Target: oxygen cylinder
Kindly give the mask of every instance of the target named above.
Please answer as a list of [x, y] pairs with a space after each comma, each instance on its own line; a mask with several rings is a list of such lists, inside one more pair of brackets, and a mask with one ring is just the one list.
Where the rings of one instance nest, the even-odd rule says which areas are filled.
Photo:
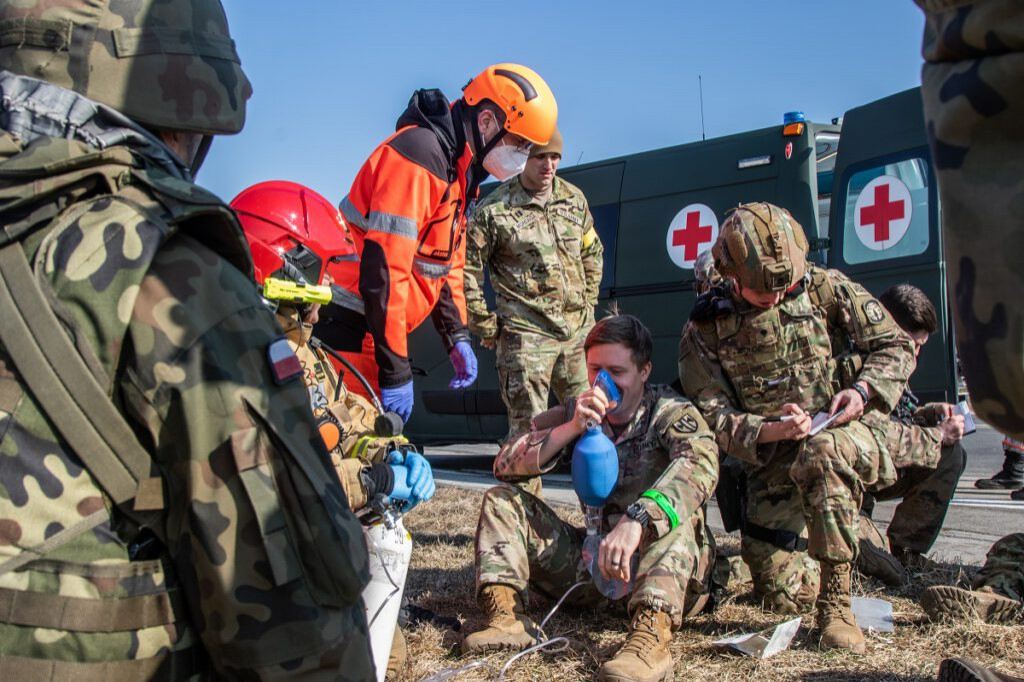
[[383, 682], [397, 622], [412, 549], [412, 539], [399, 516], [392, 527], [382, 522], [363, 528], [369, 551], [369, 564], [370, 580], [362, 595], [368, 621], [371, 647], [378, 682]]

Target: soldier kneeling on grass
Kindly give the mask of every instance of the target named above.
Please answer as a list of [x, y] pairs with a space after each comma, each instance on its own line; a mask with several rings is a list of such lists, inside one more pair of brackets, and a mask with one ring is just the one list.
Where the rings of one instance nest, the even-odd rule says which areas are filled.
[[[718, 450], [712, 434], [695, 406], [668, 387], [648, 384], [652, 343], [648, 329], [633, 315], [615, 315], [597, 322], [584, 342], [590, 384], [601, 370], [609, 372], [622, 397], [618, 403], [609, 401], [600, 387], [589, 388], [574, 399], [534, 417], [530, 431], [504, 446], [494, 462], [494, 475], [506, 484], [491, 488], [484, 497], [476, 539], [476, 586], [478, 602], [486, 617], [486, 627], [464, 639], [463, 653], [523, 649], [539, 641], [539, 629], [525, 612], [530, 588], [555, 600], [577, 581], [589, 579], [583, 560], [584, 530], [562, 521], [548, 505], [512, 483], [552, 471], [563, 457], [569, 456], [589, 422], [599, 424], [615, 444], [620, 470], [618, 484], [604, 507], [601, 531], [608, 533], [600, 545], [597, 562], [605, 579], [636, 580], [627, 605], [631, 618], [628, 638], [614, 658], [602, 665], [599, 680], [660, 680], [671, 674], [673, 662], [668, 647], [673, 629], [706, 606], [715, 550], [710, 530], [706, 528], [704, 506], [718, 478]], [[592, 583], [571, 593], [567, 604], [589, 608], [608, 603]], [[637, 575], [631, 576], [630, 559], [639, 550]]]

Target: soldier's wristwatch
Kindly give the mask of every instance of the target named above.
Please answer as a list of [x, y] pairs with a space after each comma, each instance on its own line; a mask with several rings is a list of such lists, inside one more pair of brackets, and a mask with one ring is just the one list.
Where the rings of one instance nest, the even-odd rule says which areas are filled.
[[645, 529], [649, 526], [651, 516], [645, 506], [641, 502], [637, 501], [628, 506], [625, 511], [626, 516], [640, 523], [641, 527]]
[[852, 383], [851, 389], [857, 392], [861, 397], [865, 408], [867, 407], [869, 400], [868, 393], [862, 386], [857, 383]]

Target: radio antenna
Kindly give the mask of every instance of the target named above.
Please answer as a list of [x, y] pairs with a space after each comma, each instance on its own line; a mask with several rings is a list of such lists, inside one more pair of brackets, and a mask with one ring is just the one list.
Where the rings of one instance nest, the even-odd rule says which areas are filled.
[[699, 90], [700, 106], [701, 124], [702, 134], [702, 140], [706, 140], [704, 118], [703, 100], [702, 89], [702, 76], [698, 75]]
[[577, 160], [576, 165], [579, 165], [580, 161], [581, 160], [583, 155], [583, 151], [581, 151], [579, 155]]

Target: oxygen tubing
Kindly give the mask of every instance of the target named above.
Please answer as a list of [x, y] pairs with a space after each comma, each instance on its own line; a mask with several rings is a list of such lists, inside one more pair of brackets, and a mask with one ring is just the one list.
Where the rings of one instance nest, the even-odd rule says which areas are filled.
[[[385, 411], [377, 395], [370, 384], [360, 372], [345, 358], [339, 353], [316, 337], [311, 336], [308, 343], [314, 348], [322, 350], [341, 363], [353, 374], [363, 387], [371, 398], [374, 407], [380, 415], [384, 415]], [[339, 380], [335, 392], [334, 399], [336, 402], [339, 398], [342, 382]]]
[[[515, 661], [529, 654], [542, 649], [548, 649], [548, 653], [556, 653], [566, 650], [569, 645], [568, 639], [564, 637], [547, 638], [544, 628], [570, 594], [579, 587], [590, 583], [590, 579], [574, 583], [556, 603], [541, 622], [538, 627], [544, 640], [517, 653], [508, 660], [494, 679], [498, 682], [502, 682], [507, 671]], [[479, 660], [459, 668], [442, 670], [430, 676], [420, 679], [419, 682], [442, 682], [470, 670], [483, 667], [490, 669], [492, 676], [495, 669], [485, 660]], [[548, 648], [556, 644], [561, 644], [559, 648]]]

